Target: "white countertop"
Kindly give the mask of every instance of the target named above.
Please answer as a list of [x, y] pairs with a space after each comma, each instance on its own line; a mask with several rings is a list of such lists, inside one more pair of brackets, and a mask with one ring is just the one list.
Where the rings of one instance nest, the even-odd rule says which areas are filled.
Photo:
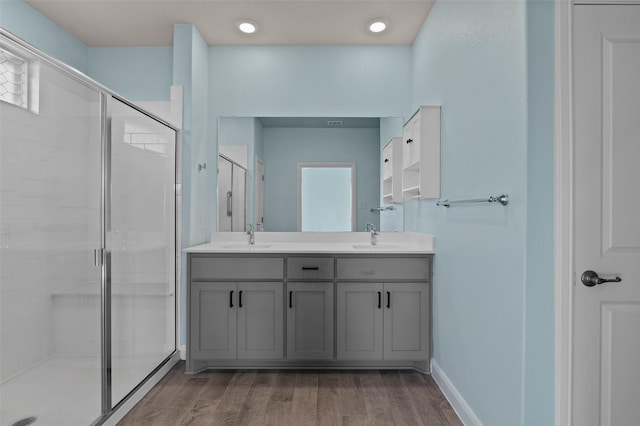
[[359, 254], [435, 254], [435, 241], [432, 235], [415, 233], [383, 232], [377, 233], [377, 245], [371, 245], [371, 236], [369, 232], [255, 232], [255, 245], [248, 245], [248, 235], [244, 232], [216, 232], [211, 235], [211, 242], [186, 248], [182, 251], [189, 253], [291, 253]]

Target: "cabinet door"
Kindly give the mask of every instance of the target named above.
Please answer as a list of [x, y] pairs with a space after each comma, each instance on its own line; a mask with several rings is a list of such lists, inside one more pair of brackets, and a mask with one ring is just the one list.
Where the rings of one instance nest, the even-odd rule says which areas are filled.
[[411, 159], [410, 164], [415, 164], [421, 160], [420, 154], [421, 150], [421, 115], [419, 112], [412, 121], [412, 137], [413, 141], [410, 145], [410, 153]]
[[411, 120], [407, 123], [406, 123], [403, 129], [402, 154], [402, 168], [406, 168], [412, 164], [412, 148], [414, 132], [413, 120]]
[[284, 332], [283, 311], [283, 283], [274, 283], [256, 282], [254, 283], [238, 283], [238, 327], [237, 331], [238, 345], [238, 359], [283, 359], [283, 336]]
[[287, 359], [333, 359], [333, 282], [312, 283], [287, 283], [288, 292], [287, 299]]
[[383, 179], [387, 178], [392, 177], [393, 152], [393, 139], [383, 149], [383, 154], [382, 152], [383, 160]]
[[383, 354], [382, 323], [383, 319], [382, 298], [383, 285], [379, 283], [338, 283], [337, 292], [337, 359], [344, 359], [371, 360], [382, 359]]
[[190, 301], [190, 337], [189, 341], [190, 359], [236, 359], [236, 309], [234, 300], [236, 296], [236, 283], [224, 283], [199, 282], [191, 284]]
[[423, 360], [429, 357], [430, 347], [430, 336], [429, 285], [425, 283], [384, 283], [384, 360]]

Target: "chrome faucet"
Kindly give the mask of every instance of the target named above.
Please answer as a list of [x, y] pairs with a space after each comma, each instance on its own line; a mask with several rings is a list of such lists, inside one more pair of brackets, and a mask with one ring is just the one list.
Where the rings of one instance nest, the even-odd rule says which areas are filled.
[[366, 230], [371, 232], [371, 245], [376, 245], [377, 243], [377, 238], [378, 233], [375, 228], [375, 224], [369, 223], [367, 223], [366, 226]]
[[247, 233], [249, 236], [249, 245], [254, 245], [255, 243], [255, 237], [254, 233], [253, 226], [252, 224], [248, 224], [249, 229], [247, 232]]

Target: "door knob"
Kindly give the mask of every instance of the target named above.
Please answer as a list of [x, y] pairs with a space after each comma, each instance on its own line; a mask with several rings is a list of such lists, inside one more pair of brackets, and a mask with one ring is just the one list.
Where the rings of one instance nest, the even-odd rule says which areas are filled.
[[618, 276], [611, 279], [607, 279], [599, 277], [597, 273], [591, 270], [587, 270], [582, 274], [581, 279], [582, 283], [586, 286], [591, 287], [601, 284], [609, 282], [620, 282], [623, 280]]

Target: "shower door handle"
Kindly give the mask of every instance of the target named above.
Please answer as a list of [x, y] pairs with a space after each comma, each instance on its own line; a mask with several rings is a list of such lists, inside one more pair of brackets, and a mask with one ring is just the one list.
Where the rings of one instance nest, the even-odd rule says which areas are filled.
[[94, 265], [95, 267], [99, 267], [103, 266], [103, 255], [104, 249], [94, 249]]
[[227, 216], [230, 217], [232, 216], [232, 192], [230, 191], [228, 191], [226, 195], [227, 195]]

